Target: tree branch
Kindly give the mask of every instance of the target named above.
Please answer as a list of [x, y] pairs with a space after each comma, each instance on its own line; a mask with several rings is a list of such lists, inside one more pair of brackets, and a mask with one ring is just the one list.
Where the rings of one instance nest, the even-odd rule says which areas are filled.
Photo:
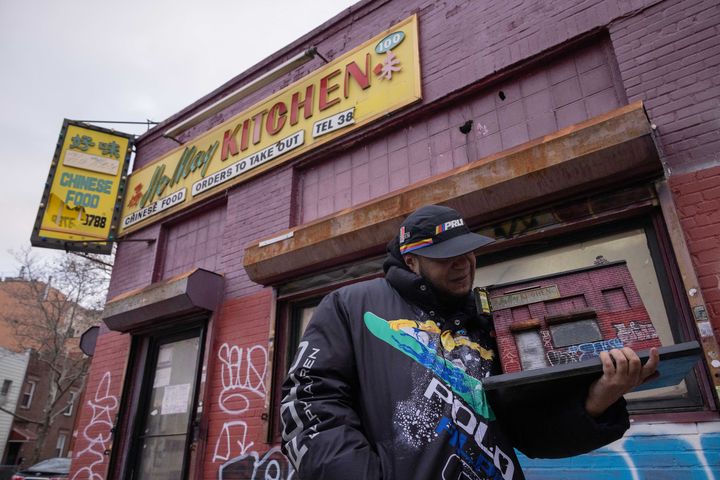
[[16, 418], [25, 422], [34, 424], [38, 425], [42, 425], [42, 422], [36, 421], [23, 416], [16, 413], [8, 410], [3, 407], [0, 407], [0, 411], [7, 414], [11, 415], [14, 418]]

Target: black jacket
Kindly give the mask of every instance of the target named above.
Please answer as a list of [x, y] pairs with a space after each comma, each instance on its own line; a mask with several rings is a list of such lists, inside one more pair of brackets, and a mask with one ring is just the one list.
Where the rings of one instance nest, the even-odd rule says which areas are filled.
[[596, 420], [584, 411], [585, 389], [565, 392], [561, 400], [536, 404], [531, 400], [522, 407], [500, 403], [490, 406], [480, 380], [499, 371], [496, 346], [487, 326], [478, 321], [472, 297], [454, 304], [438, 303], [430, 285], [405, 267], [398, 251], [391, 248], [385, 265], [386, 277], [345, 287], [323, 298], [307, 328], [285, 382], [281, 409], [283, 449], [303, 480], [341, 479], [345, 480], [524, 479], [513, 447], [532, 457], [558, 457], [582, 454], [620, 438], [630, 425], [622, 399]]

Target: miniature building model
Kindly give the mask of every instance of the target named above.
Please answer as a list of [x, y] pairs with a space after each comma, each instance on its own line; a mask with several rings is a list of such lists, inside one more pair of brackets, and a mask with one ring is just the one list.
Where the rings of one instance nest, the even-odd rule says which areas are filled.
[[660, 346], [660, 341], [625, 261], [601, 263], [586, 268], [489, 288], [495, 326], [503, 371], [507, 373], [581, 361], [588, 358], [599, 356], [600, 352], [627, 346], [637, 351]]

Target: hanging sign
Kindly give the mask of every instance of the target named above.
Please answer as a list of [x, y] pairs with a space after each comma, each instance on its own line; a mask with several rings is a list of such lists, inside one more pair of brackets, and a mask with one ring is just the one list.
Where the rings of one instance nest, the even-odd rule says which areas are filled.
[[98, 253], [110, 253], [120, 216], [121, 201], [131, 149], [132, 135], [122, 133], [66, 119], [63, 124], [56, 150], [51, 166], [31, 238], [32, 246]]
[[154, 162], [136, 171], [130, 176], [119, 229], [119, 235], [131, 232], [288, 161], [310, 150], [359, 128], [398, 109], [421, 99], [421, 90], [417, 22], [416, 16], [412, 16], [324, 66]]

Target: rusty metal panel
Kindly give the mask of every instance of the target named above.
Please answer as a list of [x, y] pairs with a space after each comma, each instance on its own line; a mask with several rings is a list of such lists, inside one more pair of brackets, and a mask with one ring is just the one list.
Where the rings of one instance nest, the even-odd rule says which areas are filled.
[[497, 217], [509, 208], [536, 203], [539, 197], [545, 202], [564, 198], [577, 193], [607, 186], [618, 186], [622, 181], [662, 177], [662, 166], [652, 138], [652, 130], [640, 101], [511, 149], [482, 159], [371, 202], [273, 235], [276, 241], [252, 244], [246, 247], [243, 265], [252, 281], [264, 284], [285, 281], [295, 275], [382, 251], [387, 241], [395, 234], [403, 218], [420, 206], [431, 203], [443, 204], [457, 209], [471, 224]]

